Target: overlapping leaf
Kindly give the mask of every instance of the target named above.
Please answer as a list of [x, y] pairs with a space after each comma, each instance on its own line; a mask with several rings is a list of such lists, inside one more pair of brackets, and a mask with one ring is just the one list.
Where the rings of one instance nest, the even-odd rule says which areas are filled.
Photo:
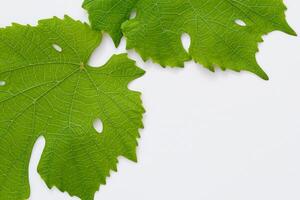
[[[110, 170], [116, 170], [117, 156], [124, 156], [129, 159], [135, 161], [136, 157], [135, 151], [139, 134], [138, 129], [143, 127], [142, 120], [143, 109], [140, 98], [140, 93], [128, 90], [127, 86], [129, 82], [141, 76], [144, 72], [135, 66], [134, 62], [130, 60], [124, 55], [113, 56], [108, 63], [100, 68], [92, 68], [86, 65], [91, 54], [101, 41], [101, 35], [97, 32], [91, 30], [89, 26], [65, 16], [63, 20], [56, 18], [40, 21], [38, 26], [34, 27], [14, 24], [10, 27], [0, 29], [0, 182], [0, 200], [24, 200], [29, 197], [30, 191], [28, 177], [28, 166], [33, 146], [39, 136], [45, 136], [46, 144], [38, 169], [39, 173], [49, 187], [57, 186], [61, 190], [77, 196], [84, 200], [92, 200], [100, 184], [104, 184]], [[99, 118], [103, 121], [103, 130], [100, 135], [93, 127], [94, 120]]]
[[[261, 36], [272, 31], [279, 30], [295, 36], [295, 33], [286, 22], [284, 12], [286, 8], [281, 0], [166, 0], [85, 0], [83, 6], [89, 13], [92, 26], [94, 29], [108, 32], [113, 38], [116, 44], [118, 44], [122, 35], [121, 26], [127, 41], [127, 47], [136, 49], [145, 60], [150, 58], [164, 66], [183, 66], [184, 62], [193, 59], [213, 71], [217, 66], [223, 69], [229, 69], [237, 71], [246, 70], [256, 74], [264, 79], [269, 78], [256, 62], [255, 54], [258, 51], [257, 44], [262, 41]], [[181, 35], [187, 33], [191, 38], [191, 45], [187, 53], [181, 43]], [[132, 10], [136, 10], [137, 14], [135, 18], [128, 21]]]

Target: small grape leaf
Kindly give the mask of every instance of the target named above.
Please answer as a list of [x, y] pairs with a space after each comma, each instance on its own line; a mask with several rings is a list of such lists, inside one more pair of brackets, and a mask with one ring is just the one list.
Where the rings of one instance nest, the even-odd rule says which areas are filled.
[[[28, 175], [28, 166], [33, 146], [39, 136], [43, 136], [47, 142], [38, 167], [38, 172], [45, 181], [49, 188], [56, 186], [62, 191], [66, 191], [71, 195], [77, 196], [84, 200], [92, 200], [100, 184], [105, 184], [106, 177], [109, 176], [110, 170], [116, 170], [117, 158], [123, 156], [136, 162], [136, 148], [139, 135], [139, 128], [143, 128], [142, 117], [144, 112], [139, 93], [127, 89], [128, 83], [143, 75], [144, 71], [136, 67], [134, 62], [128, 59], [126, 55], [115, 55], [102, 68], [93, 68], [87, 65], [90, 55], [99, 44], [101, 40], [101, 34], [90, 29], [88, 25], [72, 19], [67, 16], [63, 19], [55, 18], [40, 21], [36, 27], [14, 24], [10, 27], [0, 29], [0, 103], [0, 200], [20, 200], [27, 199], [30, 194]], [[103, 124], [103, 130], [100, 134], [94, 129], [93, 123], [97, 119], [101, 119]]]
[[[88, 12], [92, 27], [97, 30], [109, 32], [116, 44], [118, 44], [122, 36], [121, 27], [127, 40], [127, 48], [130, 49], [134, 48], [142, 57], [145, 61], [150, 58], [163, 66], [183, 66], [184, 62], [192, 59], [202, 64], [213, 72], [217, 66], [224, 70], [229, 69], [236, 71], [246, 70], [256, 74], [264, 79], [268, 79], [266, 73], [261, 69], [256, 60], [255, 55], [258, 50], [257, 44], [262, 41], [262, 36], [275, 30], [279, 30], [295, 36], [296, 34], [286, 22], [284, 12], [286, 8], [281, 0], [165, 0], [128, 0], [124, 1], [116, 0], [85, 0], [83, 6]], [[191, 37], [191, 44], [188, 52], [186, 52], [181, 42], [181, 36], [186, 33]], [[137, 12], [135, 19], [128, 20], [133, 9]]]

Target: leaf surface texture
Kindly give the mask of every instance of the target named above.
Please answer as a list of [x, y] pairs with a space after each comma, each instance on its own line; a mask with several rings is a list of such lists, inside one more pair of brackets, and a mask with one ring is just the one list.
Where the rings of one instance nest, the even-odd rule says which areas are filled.
[[[117, 157], [123, 156], [136, 162], [136, 148], [139, 135], [139, 128], [143, 128], [142, 117], [144, 112], [139, 93], [128, 89], [128, 83], [143, 75], [144, 71], [135, 66], [134, 62], [128, 59], [125, 54], [113, 56], [105, 65], [99, 68], [93, 68], [87, 65], [90, 56], [101, 40], [101, 33], [91, 30], [89, 26], [66, 16], [64, 19], [54, 18], [40, 21], [36, 27], [14, 24], [10, 27], [0, 29], [0, 79], [1, 83], [0, 90], [0, 200], [21, 200], [29, 198], [30, 192], [28, 177], [28, 167], [33, 147], [38, 137], [43, 136], [47, 142], [38, 167], [39, 173], [49, 188], [56, 186], [61, 190], [77, 196], [84, 200], [92, 200], [101, 183], [105, 185], [105, 181], [111, 170], [117, 170]], [[103, 131], [98, 133], [92, 123], [99, 118], [103, 124]]]
[[[97, 30], [108, 32], [118, 45], [123, 33], [127, 40], [127, 49], [133, 48], [146, 60], [150, 58], [163, 66], [183, 66], [184, 62], [192, 59], [201, 64], [212, 71], [217, 67], [238, 71], [244, 70], [252, 72], [264, 79], [268, 79], [268, 77], [258, 64], [256, 60], [255, 55], [258, 50], [257, 46], [259, 42], [262, 42], [262, 36], [275, 30], [282, 31], [292, 35], [297, 35], [286, 22], [284, 12], [286, 8], [281, 0], [166, 0], [85, 0], [83, 6], [88, 11], [90, 20], [93, 28]], [[183, 34], [188, 34], [191, 39], [191, 44], [187, 53], [181, 42], [181, 38]], [[132, 11], [136, 11], [137, 15], [134, 19], [129, 19]]]

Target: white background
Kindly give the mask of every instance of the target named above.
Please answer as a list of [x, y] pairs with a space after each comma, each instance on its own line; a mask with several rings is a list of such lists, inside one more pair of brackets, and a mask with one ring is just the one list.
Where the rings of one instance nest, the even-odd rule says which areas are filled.
[[[146, 70], [148, 74], [129, 85], [132, 89], [142, 91], [144, 104], [147, 111], [144, 119], [145, 129], [141, 131], [142, 136], [138, 152], [138, 165], [120, 157], [119, 172], [111, 175], [106, 186], [102, 186], [95, 196], [95, 200], [117, 200], [121, 199], [132, 200], [243, 200], [300, 200], [300, 194], [300, 38], [288, 36], [278, 31], [264, 37], [265, 41], [260, 47], [260, 52], [257, 56], [258, 61], [270, 77], [270, 81], [264, 81], [253, 75], [246, 72], [239, 73], [218, 71], [214, 74], [192, 62], [186, 63], [185, 69], [164, 69], [150, 62], [143, 63], [137, 54], [131, 51], [129, 56], [136, 60], [139, 66]], [[0, 13], [0, 27], [6, 26], [13, 22], [35, 24], [37, 20], [54, 16], [62, 17], [67, 14], [76, 19], [87, 21], [87, 15], [81, 7], [82, 0], [1, 0]], [[64, 200], [79, 199], [54, 189], [48, 189], [36, 171], [37, 164], [43, 149], [45, 141], [41, 138], [36, 143], [30, 165], [31, 200]], [[117, 50], [109, 37], [105, 36], [102, 44], [93, 55], [92, 65], [103, 65], [112, 54], [125, 52], [125, 40]], [[300, 33], [300, 2], [296, 0], [284, 0], [288, 8], [287, 19], [296, 32]]]

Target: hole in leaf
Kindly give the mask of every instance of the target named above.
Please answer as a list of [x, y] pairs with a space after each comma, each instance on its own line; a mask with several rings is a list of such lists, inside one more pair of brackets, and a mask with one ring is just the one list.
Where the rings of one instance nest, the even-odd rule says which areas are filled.
[[101, 120], [99, 119], [95, 119], [97, 120], [94, 120], [93, 126], [98, 133], [102, 133], [103, 129], [103, 124]]
[[62, 52], [62, 48], [58, 45], [57, 44], [53, 44], [52, 47], [58, 52]]
[[137, 13], [135, 9], [133, 10], [132, 11], [130, 15], [129, 19], [134, 19], [137, 15]]
[[36, 170], [37, 170], [38, 165], [43, 152], [45, 148], [46, 142], [45, 138], [42, 136], [40, 136], [36, 141], [33, 148], [30, 159], [29, 166], [29, 174], [30, 180], [34, 180], [34, 183], [41, 183], [42, 181], [39, 175]]
[[5, 86], [6, 84], [6, 82], [4, 81], [0, 81], [0, 86]]
[[189, 53], [189, 50], [191, 42], [191, 38], [189, 34], [185, 33], [183, 33], [181, 37], [181, 41], [183, 46], [187, 53], [188, 51]]
[[247, 25], [243, 20], [237, 19], [236, 18], [235, 22], [237, 25], [242, 26], [246, 26]]

